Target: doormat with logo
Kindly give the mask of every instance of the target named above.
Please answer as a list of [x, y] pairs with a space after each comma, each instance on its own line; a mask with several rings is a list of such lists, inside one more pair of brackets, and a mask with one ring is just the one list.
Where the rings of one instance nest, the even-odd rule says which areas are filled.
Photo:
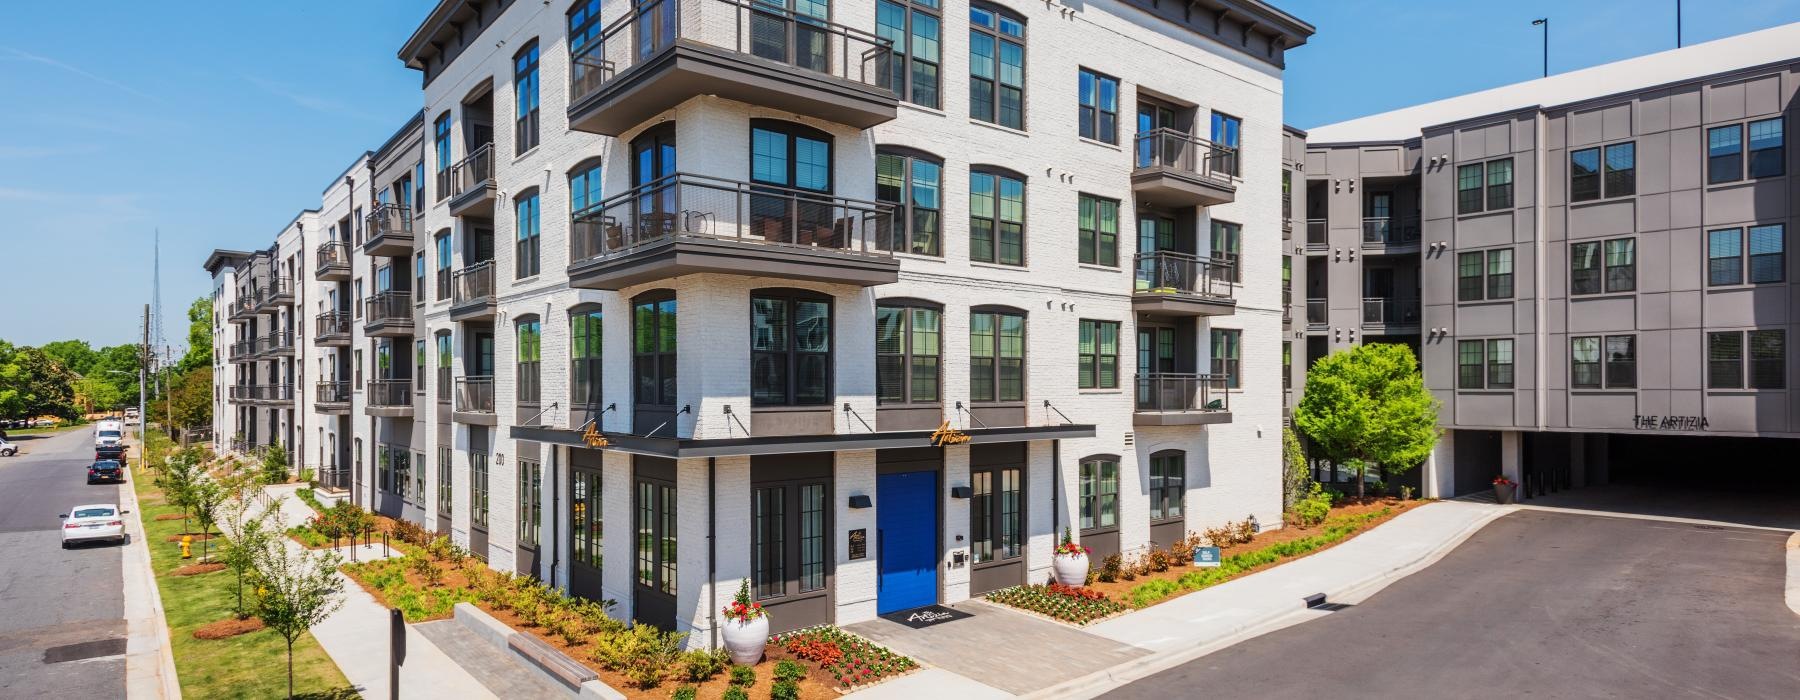
[[951, 621], [972, 617], [971, 613], [951, 609], [941, 605], [934, 604], [895, 612], [879, 616], [884, 619], [905, 625], [914, 629], [921, 629], [934, 625]]

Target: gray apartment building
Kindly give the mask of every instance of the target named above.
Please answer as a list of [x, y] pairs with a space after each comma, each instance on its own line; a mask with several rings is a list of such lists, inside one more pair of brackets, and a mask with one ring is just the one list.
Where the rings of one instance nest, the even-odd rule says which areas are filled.
[[1292, 180], [1284, 255], [1290, 383], [1303, 388], [1305, 366], [1332, 351], [1355, 343], [1400, 342], [1418, 351], [1446, 433], [1434, 457], [1405, 477], [1430, 497], [1480, 492], [1499, 474], [1512, 476], [1529, 496], [1617, 479], [1767, 478], [1800, 437], [1800, 392], [1790, 391], [1800, 329], [1800, 272], [1785, 252], [1795, 221], [1796, 163], [1784, 140], [1800, 80], [1800, 24], [1792, 24], [1311, 129], [1304, 135], [1304, 157], [1287, 156]]

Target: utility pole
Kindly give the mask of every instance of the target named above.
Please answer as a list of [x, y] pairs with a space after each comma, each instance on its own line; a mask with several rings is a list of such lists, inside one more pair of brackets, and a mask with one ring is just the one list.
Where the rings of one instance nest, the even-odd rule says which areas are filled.
[[1543, 26], [1542, 40], [1543, 50], [1543, 76], [1547, 78], [1548, 72], [1548, 65], [1547, 61], [1548, 51], [1548, 43], [1549, 21], [1547, 17], [1536, 19], [1531, 23], [1535, 26]]
[[1676, 0], [1676, 29], [1677, 47], [1679, 48], [1683, 46], [1682, 37], [1682, 15], [1681, 0]]
[[150, 316], [150, 305], [145, 303], [144, 310], [143, 337], [140, 347], [140, 369], [139, 376], [140, 382], [139, 413], [140, 437], [147, 437], [148, 420], [146, 392], [148, 376], [149, 354]]

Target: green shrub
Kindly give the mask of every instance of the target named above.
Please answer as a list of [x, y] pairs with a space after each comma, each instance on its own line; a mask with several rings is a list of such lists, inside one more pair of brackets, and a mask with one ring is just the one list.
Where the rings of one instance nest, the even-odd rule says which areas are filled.
[[774, 670], [775, 677], [783, 681], [798, 682], [806, 677], [807, 673], [805, 666], [791, 659], [784, 659], [777, 663]]
[[1313, 483], [1306, 495], [1297, 500], [1291, 512], [1302, 527], [1312, 527], [1321, 524], [1328, 516], [1332, 503], [1332, 499], [1318, 483]]
[[778, 680], [772, 686], [770, 696], [771, 700], [798, 700], [799, 696], [799, 686], [797, 682], [788, 680]]
[[724, 692], [722, 696], [722, 700], [749, 700], [749, 696], [743, 687], [734, 685], [728, 687]]
[[697, 696], [697, 687], [691, 686], [681, 686], [674, 690], [672, 694], [672, 700], [696, 700]]
[[1156, 579], [1136, 586], [1131, 589], [1128, 596], [1132, 606], [1141, 608], [1167, 597], [1179, 590], [1180, 586], [1174, 581], [1163, 579]]
[[736, 686], [749, 687], [754, 685], [756, 678], [755, 670], [751, 666], [737, 665], [733, 665], [730, 671], [730, 681], [731, 685]]
[[698, 683], [703, 682], [722, 672], [730, 660], [728, 654], [722, 648], [712, 650], [698, 650], [690, 651], [683, 655], [683, 672], [687, 680]]

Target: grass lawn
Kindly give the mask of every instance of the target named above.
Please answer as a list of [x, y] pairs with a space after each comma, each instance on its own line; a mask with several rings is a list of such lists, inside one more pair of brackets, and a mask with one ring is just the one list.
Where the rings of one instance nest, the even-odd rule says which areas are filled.
[[52, 434], [72, 430], [76, 428], [83, 427], [88, 424], [78, 424], [76, 425], [67, 425], [52, 427], [26, 428], [16, 429], [6, 429], [5, 431], [8, 436], [22, 436], [31, 435]]
[[[171, 643], [183, 696], [199, 698], [284, 698], [287, 689], [285, 642], [271, 630], [262, 630], [220, 640], [201, 640], [194, 637], [195, 628], [231, 617], [237, 579], [229, 570], [190, 576], [175, 576], [169, 572], [192, 561], [180, 559], [180, 543], [166, 541], [169, 536], [183, 534], [183, 520], [156, 520], [157, 515], [180, 512], [174, 507], [160, 504], [161, 498], [140, 465], [132, 470], [152, 560], [171, 635]], [[349, 682], [309, 633], [296, 641], [294, 649], [295, 693], [301, 698], [357, 698]], [[199, 556], [199, 546], [195, 542], [194, 555]]]

